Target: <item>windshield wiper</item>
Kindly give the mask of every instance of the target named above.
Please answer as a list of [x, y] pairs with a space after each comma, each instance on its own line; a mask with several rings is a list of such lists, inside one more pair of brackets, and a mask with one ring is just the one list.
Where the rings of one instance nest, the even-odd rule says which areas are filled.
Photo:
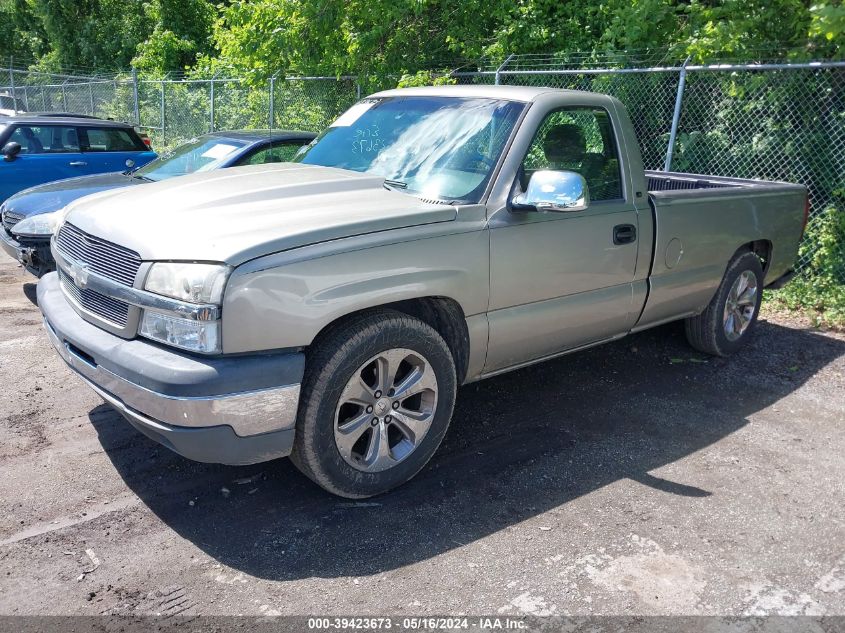
[[395, 180], [385, 179], [384, 186], [389, 189], [400, 189], [402, 190], [407, 189], [407, 183], [400, 181]]

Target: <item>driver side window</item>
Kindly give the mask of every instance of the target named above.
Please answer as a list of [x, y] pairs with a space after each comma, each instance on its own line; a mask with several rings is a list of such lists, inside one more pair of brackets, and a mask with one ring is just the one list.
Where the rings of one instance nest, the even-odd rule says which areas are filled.
[[605, 111], [583, 107], [562, 109], [551, 112], [542, 122], [523, 161], [520, 172], [521, 184], [524, 191], [532, 174], [539, 170], [566, 170], [581, 174], [587, 182], [591, 201], [619, 199], [623, 198], [619, 163], [611, 120]]

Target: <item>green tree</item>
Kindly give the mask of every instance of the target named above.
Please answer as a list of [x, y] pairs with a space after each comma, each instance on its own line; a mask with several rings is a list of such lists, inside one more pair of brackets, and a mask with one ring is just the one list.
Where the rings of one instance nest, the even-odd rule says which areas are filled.
[[142, 0], [33, 0], [35, 12], [40, 19], [50, 50], [46, 55], [54, 64], [64, 69], [73, 68], [118, 69], [126, 68], [131, 60], [138, 42], [143, 40], [150, 28], [145, 18]]
[[262, 78], [280, 71], [287, 74], [410, 73], [436, 66], [448, 65], [469, 52], [474, 56], [480, 55], [495, 23], [495, 14], [483, 0], [468, 0], [459, 4], [445, 0], [397, 0], [390, 2], [382, 0], [328, 0], [317, 3], [304, 0], [259, 0], [252, 2], [238, 0], [227, 7], [217, 25], [215, 36], [225, 64]]
[[205, 0], [154, 0], [146, 6], [146, 15], [149, 22], [155, 25], [151, 34], [143, 41], [137, 44], [133, 65], [141, 70], [159, 74], [165, 72], [180, 71], [194, 65], [199, 55], [211, 55], [214, 49], [211, 37], [216, 16], [216, 8]]
[[277, 72], [292, 74], [413, 74], [421, 70], [447, 69], [461, 59], [472, 60], [484, 55], [500, 59], [509, 54], [564, 54], [574, 51], [660, 51], [662, 61], [674, 63], [689, 54], [698, 62], [727, 57], [750, 61], [778, 57], [822, 57], [842, 55], [843, 10], [837, 0], [719, 0], [608, 0], [598, 3], [588, 0], [470, 0], [460, 3], [437, 0], [324, 0], [316, 3], [305, 0], [236, 0], [222, 10], [213, 35], [220, 50], [219, 60], [203, 59], [203, 66], [222, 65], [261, 79]]
[[16, 58], [22, 63], [27, 63], [41, 56], [47, 52], [46, 37], [42, 24], [34, 10], [31, 0], [5, 0], [0, 3], [0, 31], [5, 35], [0, 42], [0, 55], [7, 61]]

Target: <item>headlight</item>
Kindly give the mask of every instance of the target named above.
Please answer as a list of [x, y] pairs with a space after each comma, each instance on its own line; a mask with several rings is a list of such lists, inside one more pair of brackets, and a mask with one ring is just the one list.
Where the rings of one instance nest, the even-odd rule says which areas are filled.
[[12, 228], [11, 232], [17, 236], [34, 237], [48, 237], [53, 234], [63, 216], [60, 210], [55, 212], [42, 214], [29, 217], [24, 219], [19, 222]]
[[187, 302], [198, 303], [220, 304], [226, 281], [231, 270], [228, 266], [213, 264], [179, 263], [157, 263], [152, 265], [146, 279], [145, 290]]
[[179, 348], [202, 353], [217, 353], [221, 352], [220, 339], [220, 321], [206, 321], [178, 318], [147, 309], [143, 311], [139, 332], [143, 336]]
[[[154, 263], [149, 270], [144, 287], [147, 291], [189, 303], [221, 305], [223, 293], [231, 268], [226, 265], [186, 263]], [[138, 331], [140, 335], [175, 347], [202, 353], [217, 353], [221, 352], [220, 320], [185, 319], [149, 309], [144, 309]]]

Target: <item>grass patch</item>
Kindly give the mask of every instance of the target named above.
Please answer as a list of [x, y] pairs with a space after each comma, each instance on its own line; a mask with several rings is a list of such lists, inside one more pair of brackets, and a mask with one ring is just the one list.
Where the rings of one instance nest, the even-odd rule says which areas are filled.
[[811, 219], [799, 250], [799, 259], [804, 265], [800, 274], [782, 289], [764, 292], [764, 300], [767, 308], [774, 311], [786, 310], [800, 313], [809, 318], [814, 326], [845, 330], [845, 191], [837, 189], [834, 193], [835, 203]]
[[840, 330], [845, 329], [845, 285], [822, 279], [814, 279], [803, 277], [798, 277], [781, 289], [764, 292], [764, 301], [766, 308], [776, 311], [785, 310], [802, 313], [816, 326]]

